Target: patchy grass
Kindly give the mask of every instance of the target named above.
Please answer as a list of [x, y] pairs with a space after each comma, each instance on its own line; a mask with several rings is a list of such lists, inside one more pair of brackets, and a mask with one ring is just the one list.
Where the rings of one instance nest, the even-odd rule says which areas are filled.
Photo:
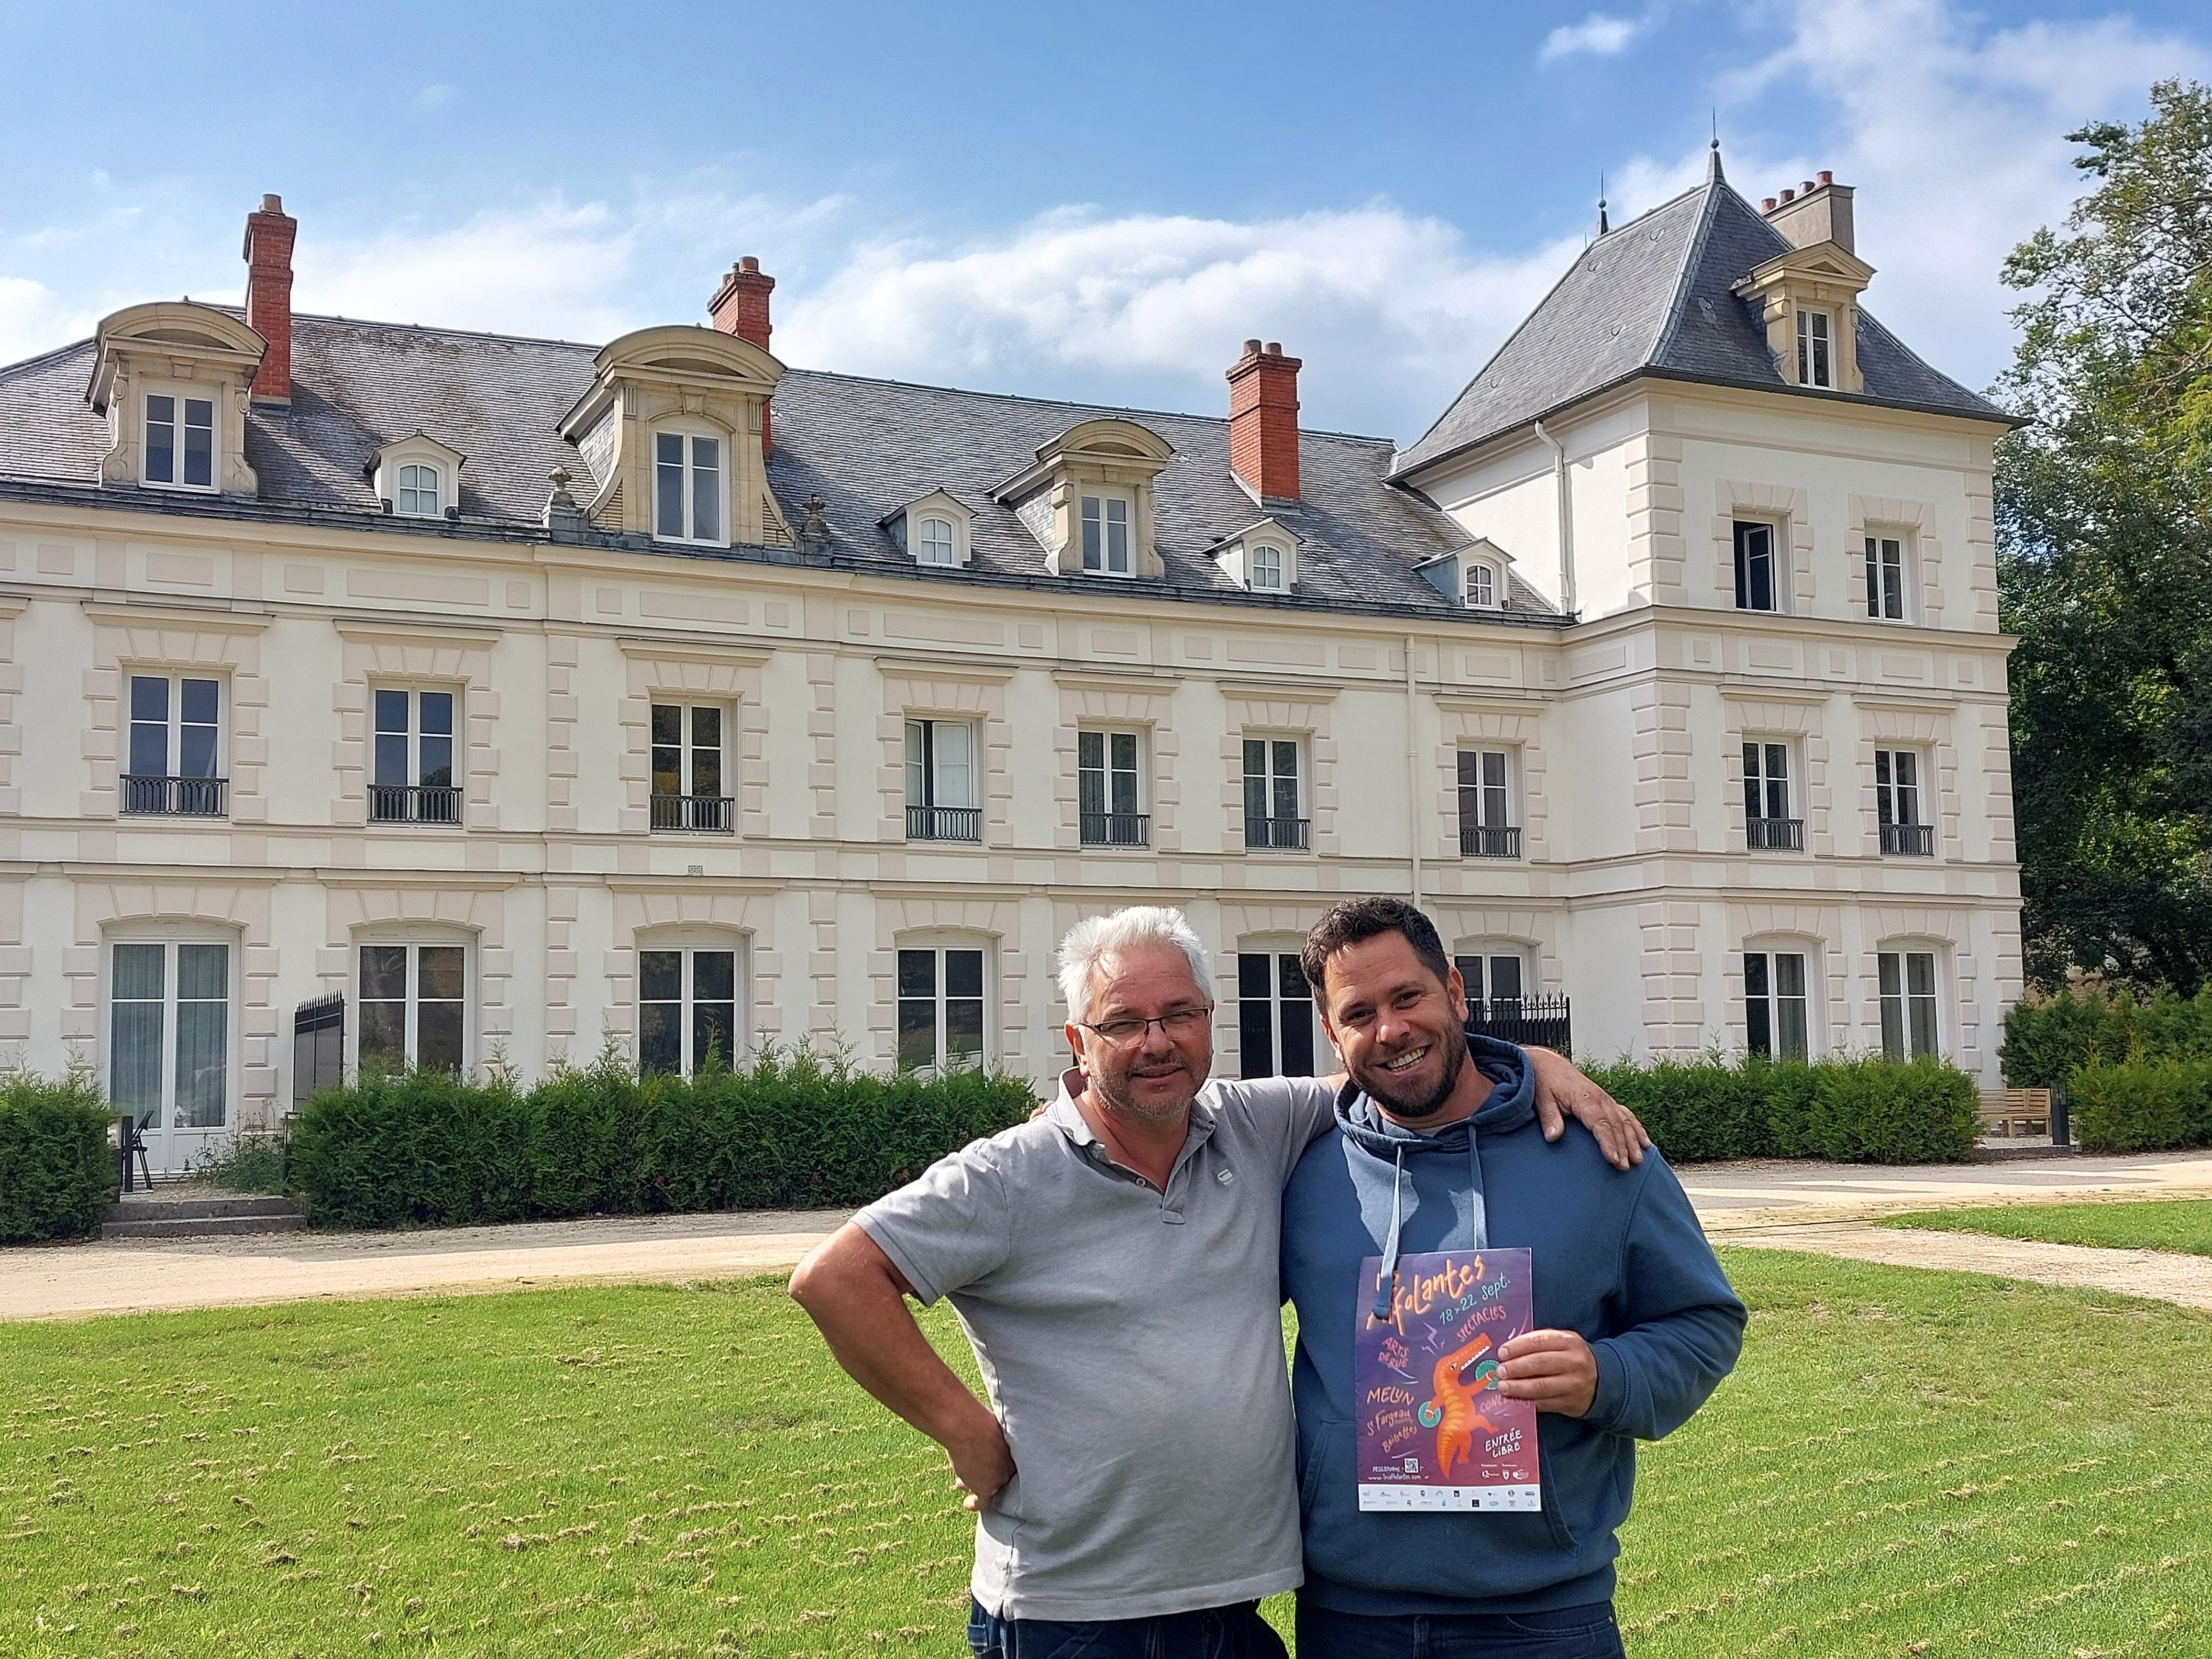
[[[0, 1328], [0, 1656], [365, 1655], [426, 1649], [453, 1655], [761, 1656], [959, 1652], [970, 1526], [951, 1506], [940, 1455], [846, 1384], [777, 1284], [595, 1288], [452, 1299], [335, 1304]], [[1745, 1365], [1701, 1417], [1644, 1456], [1619, 1605], [1638, 1657], [1757, 1654], [2158, 1655], [2212, 1650], [2200, 1592], [2212, 1543], [2212, 1321], [2159, 1304], [1774, 1252], [1734, 1251], [1728, 1265], [1755, 1310]], [[941, 1310], [924, 1316], [932, 1337], [973, 1376], [957, 1329]]]
[[2068, 1205], [2026, 1205], [1908, 1212], [1887, 1218], [1881, 1225], [1980, 1233], [2015, 1239], [2106, 1248], [2144, 1249], [2212, 1255], [2212, 1200], [2124, 1200]]

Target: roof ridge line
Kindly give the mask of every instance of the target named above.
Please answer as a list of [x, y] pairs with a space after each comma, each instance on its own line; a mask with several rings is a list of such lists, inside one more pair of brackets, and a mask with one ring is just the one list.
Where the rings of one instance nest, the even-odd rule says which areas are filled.
[[1676, 278], [1674, 293], [1670, 300], [1666, 320], [1651, 349], [1646, 355], [1644, 366], [1650, 367], [1663, 362], [1677, 336], [1686, 307], [1693, 277], [1702, 263], [1706, 239], [1717, 214], [1721, 190], [1735, 194], [1724, 179], [1705, 181], [1700, 187], [1709, 192]]
[[86, 336], [18, 361], [0, 365], [0, 377], [18, 370], [33, 368], [86, 346], [96, 343], [97, 336]]

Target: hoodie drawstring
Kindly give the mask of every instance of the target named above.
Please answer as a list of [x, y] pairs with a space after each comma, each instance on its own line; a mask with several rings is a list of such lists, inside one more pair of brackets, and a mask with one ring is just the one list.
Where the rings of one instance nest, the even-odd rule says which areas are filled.
[[[1376, 1322], [1388, 1322], [1392, 1313], [1402, 1217], [1402, 1183], [1404, 1142], [1400, 1141], [1395, 1149], [1392, 1212], [1382, 1263], [1370, 1315]], [[1473, 1249], [1478, 1252], [1487, 1249], [1486, 1207], [1477, 1137], [1471, 1124], [1468, 1128]]]

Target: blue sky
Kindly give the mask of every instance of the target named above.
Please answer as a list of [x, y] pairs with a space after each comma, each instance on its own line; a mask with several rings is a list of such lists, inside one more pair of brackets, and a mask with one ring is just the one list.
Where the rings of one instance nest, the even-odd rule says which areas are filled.
[[1573, 6], [1202, 4], [734, 7], [665, 3], [656, 6], [0, 6], [0, 362], [80, 337], [106, 310], [150, 297], [238, 298], [242, 216], [270, 190], [302, 221], [295, 303], [304, 310], [596, 340], [641, 323], [699, 319], [717, 273], [747, 252], [778, 277], [775, 349], [791, 364], [1147, 406], [1215, 410], [1238, 341], [1257, 334], [1304, 357], [1307, 421], [1411, 441], [1550, 283], [1587, 233], [1602, 173], [1618, 222], [1695, 179], [1715, 110], [1731, 180], [1754, 199], [1826, 167], [1859, 190], [1860, 252], [1878, 268], [1868, 305], [1941, 368], [1983, 386], [2010, 351], [1997, 265], [2013, 243], [2061, 215], [2081, 185], [2061, 135], [2088, 118], [2138, 116], [2153, 78], [2212, 76], [2212, 19], [2200, 4], [2105, 5], [2037, 0], [1975, 9], [1940, 0], [1626, 0]]

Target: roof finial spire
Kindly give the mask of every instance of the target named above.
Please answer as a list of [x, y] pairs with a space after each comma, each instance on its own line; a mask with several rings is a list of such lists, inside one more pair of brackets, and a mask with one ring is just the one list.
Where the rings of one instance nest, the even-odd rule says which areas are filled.
[[1717, 106], [1712, 112], [1712, 134], [1710, 145], [1707, 181], [1709, 185], [1724, 182], [1717, 126]]
[[1605, 177], [1601, 171], [1601, 191], [1597, 204], [1595, 234], [1601, 238], [1608, 234], [1609, 228], [1607, 210], [1607, 202], [1605, 193]]

